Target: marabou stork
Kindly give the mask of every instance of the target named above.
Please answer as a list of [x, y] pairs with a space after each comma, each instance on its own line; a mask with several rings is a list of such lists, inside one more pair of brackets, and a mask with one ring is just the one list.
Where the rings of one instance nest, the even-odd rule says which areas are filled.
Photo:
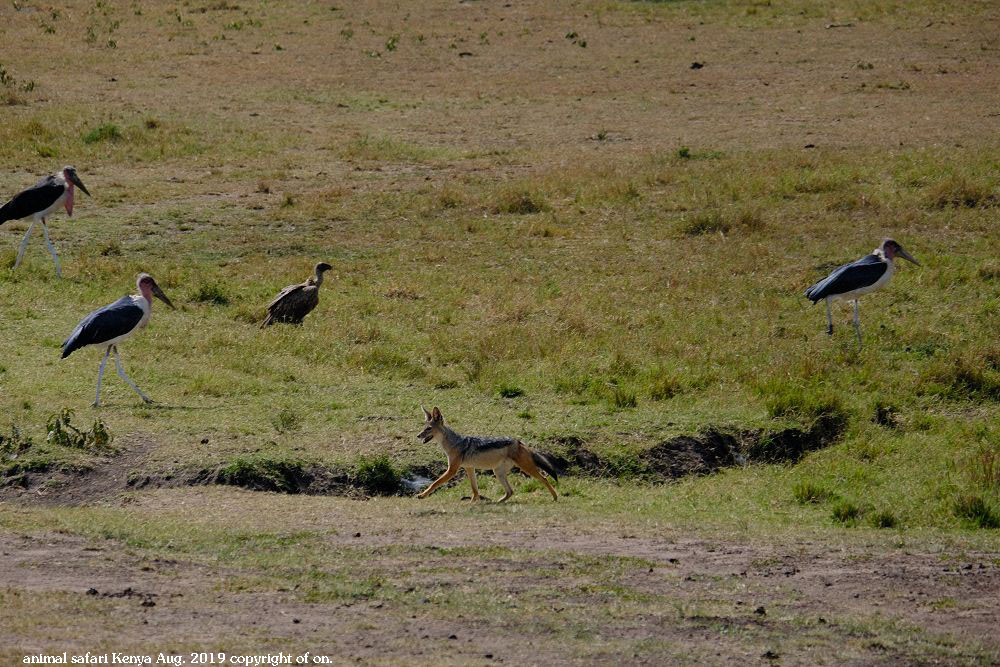
[[116, 345], [147, 325], [151, 315], [152, 297], [158, 298], [173, 309], [173, 305], [152, 277], [146, 273], [139, 273], [136, 283], [139, 294], [125, 296], [113, 303], [92, 312], [81, 321], [62, 345], [62, 358], [69, 356], [73, 351], [86, 346], [100, 346], [105, 348], [105, 354], [100, 365], [97, 382], [97, 393], [94, 406], [99, 408], [102, 377], [109, 356], [113, 351], [118, 375], [135, 390], [146, 404], [152, 402], [124, 372]]
[[315, 265], [315, 274], [303, 283], [285, 287], [267, 307], [268, 314], [260, 326], [263, 328], [277, 322], [301, 324], [305, 316], [313, 310], [318, 303], [318, 292], [323, 280], [323, 273], [333, 268], [330, 264], [322, 262]]
[[78, 176], [73, 166], [66, 166], [60, 171], [43, 178], [31, 188], [25, 189], [0, 208], [0, 225], [5, 221], [32, 217], [33, 219], [20, 245], [14, 267], [18, 267], [24, 254], [31, 234], [35, 225], [41, 222], [46, 243], [55, 263], [57, 276], [61, 276], [61, 268], [59, 259], [48, 233], [46, 218], [63, 204], [68, 215], [72, 216], [74, 201], [74, 184], [89, 196], [91, 195]]
[[894, 239], [885, 239], [872, 253], [854, 262], [838, 267], [828, 276], [806, 290], [805, 296], [815, 304], [821, 300], [826, 300], [828, 324], [827, 333], [832, 336], [833, 328], [831, 305], [832, 300], [852, 300], [854, 308], [854, 324], [860, 349], [862, 344], [858, 300], [860, 296], [879, 289], [888, 283], [895, 271], [894, 258], [899, 257], [905, 259], [919, 266], [919, 262], [907, 252]]

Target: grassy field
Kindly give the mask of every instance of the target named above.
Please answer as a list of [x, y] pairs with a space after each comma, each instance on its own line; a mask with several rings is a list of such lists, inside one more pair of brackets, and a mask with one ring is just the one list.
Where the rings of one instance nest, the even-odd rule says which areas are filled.
[[[418, 659], [393, 642], [430, 598], [434, 628], [461, 607], [472, 636], [514, 661], [559, 660], [554, 647], [565, 641], [568, 661], [759, 659], [772, 649], [792, 662], [812, 663], [818, 651], [854, 636], [844, 661], [989, 661], [998, 655], [977, 602], [1000, 568], [1000, 265], [995, 224], [1000, 205], [999, 11], [994, 3], [731, 1], [495, 3], [70, 2], [56, 7], [19, 0], [0, 9], [0, 194], [11, 195], [64, 164], [74, 164], [94, 198], [78, 197], [74, 216], [50, 219], [66, 276], [60, 281], [38, 236], [18, 271], [11, 269], [25, 222], [0, 226], [0, 534], [13, 554], [19, 539], [48, 544], [74, 566], [48, 584], [17, 585], [17, 567], [2, 572], [0, 598], [26, 613], [10, 657], [97, 635], [111, 648], [126, 600], [80, 597], [69, 582], [108, 575], [82, 550], [98, 543], [133, 577], [157, 557], [184, 564], [174, 582], [207, 591], [177, 604], [161, 624], [187, 628], [214, 596], [261, 612], [226, 619], [247, 629], [287, 598], [355, 638], [386, 622], [381, 642], [354, 656], [366, 661]], [[746, 551], [749, 561], [806, 563], [828, 550], [860, 580], [892, 575], [851, 569], [854, 562], [928, 564], [979, 559], [989, 574], [962, 592], [943, 584], [919, 616], [859, 607], [823, 588], [768, 592], [786, 615], [748, 626], [703, 619], [757, 617], [710, 568], [651, 579], [669, 566], [660, 538], [700, 561], [708, 544]], [[513, 435], [569, 462], [556, 508], [534, 482], [520, 481], [511, 507], [460, 508], [465, 481], [420, 504], [409, 498], [353, 499], [444, 468], [438, 446], [418, 443], [422, 406], [438, 405], [458, 432]], [[147, 407], [110, 372], [101, 410], [91, 408], [99, 356], [93, 349], [59, 360], [59, 344], [85, 314], [133, 289], [138, 271], [151, 272], [179, 309], [155, 307], [151, 326], [121, 348], [126, 370], [157, 403]], [[836, 308], [834, 337], [801, 292], [834, 267], [870, 251], [890, 235], [920, 260], [860, 304], [865, 347], [858, 353], [846, 306]], [[714, 431], [730, 434], [756, 455], [750, 463], [663, 484], [663, 444]], [[317, 260], [332, 263], [318, 307], [302, 327], [257, 328], [267, 302], [284, 285], [305, 280]], [[508, 580], [503, 595], [531, 594], [528, 614], [504, 632], [526, 632], [538, 652], [505, 646], [486, 630], [509, 611], [477, 564], [488, 561]], [[208, 481], [295, 491], [307, 477], [351, 498], [288, 496], [194, 487]], [[76, 427], [107, 426], [111, 445], [53, 437], [53, 418], [67, 408]], [[246, 646], [309, 646], [309, 637], [263, 627]], [[136, 648], [188, 647], [179, 635], [146, 636], [137, 628], [125, 634]], [[542, 630], [550, 598], [566, 600], [570, 621]], [[62, 619], [91, 616], [67, 635], [37, 620], [63, 609]], [[535, 570], [553, 573], [544, 591], [513, 583]], [[785, 458], [774, 448], [785, 435], [812, 451]], [[365, 609], [351, 621], [331, 612], [346, 600]], [[815, 619], [826, 604], [839, 620], [821, 629]], [[683, 628], [657, 638], [649, 618]], [[425, 652], [440, 638], [428, 631], [412, 639]], [[23, 598], [28, 590], [48, 597], [34, 612]], [[203, 647], [222, 646], [222, 624]], [[781, 543], [814, 545], [781, 553]]]

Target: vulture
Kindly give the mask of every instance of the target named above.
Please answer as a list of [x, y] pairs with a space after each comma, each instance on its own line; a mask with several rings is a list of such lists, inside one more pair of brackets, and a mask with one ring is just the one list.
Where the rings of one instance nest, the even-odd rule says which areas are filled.
[[303, 283], [285, 287], [267, 307], [267, 315], [262, 323], [261, 328], [280, 322], [285, 323], [301, 324], [303, 320], [318, 304], [318, 292], [323, 280], [324, 273], [332, 268], [330, 264], [322, 262], [315, 265], [315, 274]]

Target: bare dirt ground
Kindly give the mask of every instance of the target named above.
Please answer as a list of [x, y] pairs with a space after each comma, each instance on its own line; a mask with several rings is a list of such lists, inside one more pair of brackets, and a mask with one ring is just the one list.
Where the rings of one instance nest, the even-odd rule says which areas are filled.
[[[943, 560], [941, 554], [866, 546], [832, 546], [821, 540], [790, 544], [667, 536], [651, 539], [557, 529], [488, 531], [488, 517], [476, 517], [478, 546], [516, 549], [519, 557], [464, 558], [424, 552], [420, 569], [404, 579], [410, 589], [425, 590], [451, 582], [454, 595], [479, 586], [510, 605], [508, 620], [498, 626], [478, 618], [474, 608], [445, 619], [421, 605], [362, 598], [329, 605], [304, 602], [289, 592], [234, 592], [219, 584], [244, 573], [237, 569], [179, 559], [150, 558], [114, 543], [56, 534], [0, 536], [0, 580], [8, 582], [3, 598], [19, 596], [38, 610], [49, 606], [89, 605], [90, 612], [78, 620], [77, 638], [59, 642], [63, 650], [82, 652], [97, 645], [157, 648], [193, 644], [236, 653], [246, 646], [265, 648], [296, 646], [337, 657], [338, 661], [413, 662], [424, 659], [458, 664], [500, 662], [520, 664], [615, 661], [660, 664], [668, 660], [798, 664], [950, 664], [995, 659], [1000, 646], [991, 634], [1000, 622], [1000, 568], [993, 554], [966, 553], [960, 561]], [[555, 583], [537, 572], [560, 566], [566, 553], [642, 560], [642, 566], [631, 569], [617, 584], [657, 602], [636, 610], [625, 604], [608, 618], [601, 590], [576, 585], [572, 574]], [[331, 541], [361, 548], [407, 545], [407, 549], [466, 547], [470, 538], [453, 530], [414, 530], [408, 534], [352, 533], [350, 510], [341, 515], [345, 530]], [[8, 621], [7, 647], [29, 652], [45, 650], [60, 630], [42, 621], [28, 630]], [[518, 623], [517, 602], [542, 586], [550, 596], [545, 626]], [[568, 627], [589, 647], [561, 646], [557, 636]], [[413, 565], [399, 557], [401, 568]]]

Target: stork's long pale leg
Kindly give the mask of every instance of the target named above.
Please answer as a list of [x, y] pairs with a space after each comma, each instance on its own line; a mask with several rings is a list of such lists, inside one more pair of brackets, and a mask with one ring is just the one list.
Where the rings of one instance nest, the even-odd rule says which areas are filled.
[[826, 303], [826, 307], [828, 322], [828, 326], [827, 331], [828, 335], [833, 335], [833, 327], [832, 312], [831, 303], [832, 299], [829, 297], [825, 299]]
[[149, 403], [154, 402], [142, 392], [138, 387], [126, 374], [121, 363], [119, 353], [116, 346], [110, 346], [113, 348], [118, 375], [132, 387], [134, 391], [140, 395], [144, 402]]
[[15, 262], [14, 269], [17, 269], [23, 257], [31, 234], [36, 223], [37, 222], [33, 220], [30, 224], [22, 241], [19, 247], [18, 253]]
[[61, 277], [61, 267], [59, 258], [49, 236], [46, 222], [43, 219], [42, 224], [44, 237], [49, 251], [53, 258], [55, 264], [57, 277]]
[[102, 379], [106, 364], [111, 351], [111, 345], [106, 350], [106, 352], [99, 367], [99, 372], [97, 382], [96, 398], [95, 400], [94, 407], [100, 407], [100, 396]]
[[860, 325], [859, 314], [859, 302], [856, 298], [853, 303], [854, 303], [854, 324], [858, 341], [859, 351], [862, 347], [862, 337]]

